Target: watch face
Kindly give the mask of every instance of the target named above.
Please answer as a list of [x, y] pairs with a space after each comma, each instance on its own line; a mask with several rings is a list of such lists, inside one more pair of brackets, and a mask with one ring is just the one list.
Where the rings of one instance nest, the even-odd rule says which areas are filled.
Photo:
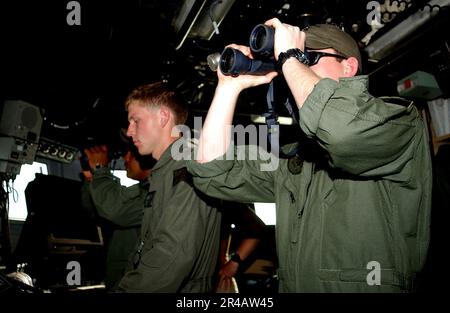
[[306, 50], [303, 52], [304, 62], [305, 65], [309, 65], [310, 63], [310, 59], [307, 51]]
[[306, 52], [302, 52], [300, 49], [295, 49], [295, 57], [302, 63], [306, 65], [310, 64], [309, 63], [308, 58], [306, 54]]
[[238, 263], [241, 263], [242, 261], [239, 255], [235, 253], [234, 252], [231, 256], [230, 260]]

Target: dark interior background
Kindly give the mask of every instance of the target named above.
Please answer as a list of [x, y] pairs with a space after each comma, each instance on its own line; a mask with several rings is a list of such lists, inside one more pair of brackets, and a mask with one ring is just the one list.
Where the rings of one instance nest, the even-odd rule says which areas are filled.
[[[363, 52], [365, 73], [370, 75], [371, 90], [376, 95], [396, 94], [396, 84], [398, 80], [418, 69], [436, 73], [445, 90], [449, 90], [449, 50], [445, 43], [448, 38], [448, 10], [442, 9], [435, 18], [410, 36], [405, 43], [376, 62], [369, 62], [361, 41], [371, 30], [366, 20], [370, 11], [367, 7], [368, 1], [316, 0], [302, 1], [282, 0], [196, 1], [172, 0], [94, 0], [81, 0], [81, 25], [69, 26], [66, 21], [68, 12], [66, 0], [56, 0], [39, 2], [27, 0], [6, 0], [1, 3], [0, 70], [0, 99], [21, 99], [42, 108], [45, 119], [41, 136], [75, 146], [82, 145], [88, 139], [103, 141], [115, 137], [119, 128], [127, 126], [123, 103], [128, 93], [139, 84], [165, 79], [177, 87], [190, 103], [192, 115], [203, 115], [208, 108], [216, 83], [216, 74], [209, 69], [206, 63], [206, 55], [222, 51], [225, 45], [232, 42], [246, 44], [253, 27], [271, 17], [279, 17], [282, 21], [303, 27], [315, 23], [331, 22], [344, 28], [360, 43]], [[176, 31], [174, 25], [183, 6], [191, 7], [189, 14], [200, 12], [199, 20], [218, 6], [233, 3], [219, 26], [220, 33], [208, 40], [189, 36], [177, 50], [191, 22], [188, 17], [180, 31]], [[248, 114], [262, 113], [265, 108], [265, 86], [242, 93], [238, 108], [237, 120], [244, 124], [249, 123]], [[392, 5], [408, 4], [402, 13], [383, 13], [384, 27], [373, 36], [371, 42], [380, 37], [411, 14], [424, 7], [426, 1], [411, 0], [388, 2]], [[204, 1], [203, 10], [198, 9]], [[288, 115], [281, 109], [281, 115]]]
[[[368, 43], [362, 41], [372, 30], [366, 19], [371, 10], [366, 7], [369, 1], [351, 0], [190, 0], [80, 0], [81, 12], [81, 26], [69, 26], [66, 21], [68, 0], [33, 1], [29, 0], [3, 0], [0, 4], [0, 100], [21, 99], [41, 108], [44, 119], [41, 136], [79, 149], [89, 142], [108, 143], [119, 137], [119, 129], [127, 126], [127, 119], [123, 106], [124, 100], [133, 87], [163, 79], [174, 85], [190, 104], [191, 116], [204, 116], [210, 104], [217, 80], [216, 73], [209, 69], [205, 59], [209, 54], [222, 51], [225, 45], [230, 43], [247, 44], [249, 35], [254, 26], [272, 17], [278, 17], [284, 22], [304, 27], [316, 23], [333, 23], [345, 29], [359, 42], [363, 56], [364, 73], [369, 75], [370, 91], [375, 95], [397, 95], [397, 81], [414, 72], [420, 70], [434, 74], [444, 94], [448, 98], [450, 90], [450, 57], [449, 36], [450, 22], [448, 5], [432, 8], [436, 12], [433, 18], [396, 44], [383, 55], [375, 58], [368, 55], [366, 49], [379, 39], [390, 37], [400, 23], [416, 12], [430, 9], [423, 0], [385, 1], [391, 5], [405, 5], [403, 12], [383, 12], [383, 28], [376, 32]], [[431, 258], [426, 269], [427, 291], [434, 291], [444, 282], [438, 269], [446, 267], [440, 253], [445, 242], [443, 221], [448, 213], [439, 208], [433, 210], [432, 245]], [[266, 106], [266, 85], [243, 92], [239, 100], [235, 122], [245, 125], [251, 123], [250, 114], [263, 114]], [[219, 25], [220, 34], [207, 38], [198, 38], [188, 31], [197, 12], [200, 19], [208, 18], [208, 12], [215, 12], [215, 7], [223, 4], [233, 4]], [[294, 138], [298, 127], [283, 126], [280, 141], [287, 142]], [[174, 26], [184, 5], [189, 16], [177, 32]], [[284, 108], [280, 108], [280, 115], [288, 116]], [[440, 194], [448, 205], [448, 194]], [[445, 166], [448, 160], [442, 159], [440, 165]], [[417, 104], [425, 104], [422, 99]]]

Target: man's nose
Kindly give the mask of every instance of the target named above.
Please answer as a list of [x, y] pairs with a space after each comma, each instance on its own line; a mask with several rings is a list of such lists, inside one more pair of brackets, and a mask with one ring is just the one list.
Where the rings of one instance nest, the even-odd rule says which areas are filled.
[[132, 125], [130, 124], [127, 129], [127, 131], [126, 135], [130, 137], [132, 137], [134, 133], [132, 129]]

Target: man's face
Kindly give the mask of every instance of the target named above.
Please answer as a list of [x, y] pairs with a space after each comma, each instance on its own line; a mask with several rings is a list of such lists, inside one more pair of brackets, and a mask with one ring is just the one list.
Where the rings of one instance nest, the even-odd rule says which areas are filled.
[[134, 143], [141, 155], [151, 155], [159, 145], [161, 136], [161, 127], [159, 121], [159, 108], [149, 108], [141, 105], [133, 101], [128, 108], [128, 118], [129, 124], [127, 132], [128, 136], [132, 137]]
[[[330, 57], [321, 57], [317, 64], [310, 66], [310, 69], [321, 78], [330, 78], [334, 80], [338, 81], [340, 77], [345, 77], [344, 68], [345, 70], [344, 64], [341, 59], [337, 59], [334, 57]], [[325, 52], [327, 53], [336, 54], [336, 50], [330, 48], [329, 49], [315, 50], [310, 50], [313, 51]]]
[[142, 174], [142, 170], [140, 166], [138, 161], [130, 151], [129, 151], [123, 157], [124, 161], [124, 165], [127, 173], [127, 177], [133, 179], [137, 180], [141, 180]]

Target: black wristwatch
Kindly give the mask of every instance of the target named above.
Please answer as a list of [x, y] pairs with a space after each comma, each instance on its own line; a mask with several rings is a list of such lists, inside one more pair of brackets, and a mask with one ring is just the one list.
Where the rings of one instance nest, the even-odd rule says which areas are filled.
[[244, 261], [240, 258], [240, 255], [236, 253], [232, 253], [230, 257], [230, 261], [233, 261], [239, 264], [240, 264]]
[[278, 57], [278, 60], [277, 65], [279, 70], [281, 71], [283, 65], [286, 61], [288, 59], [292, 57], [294, 57], [302, 63], [302, 64], [307, 65], [309, 64], [308, 54], [306, 51], [304, 52], [297, 48], [293, 49], [289, 49], [285, 52], [281, 52]]
[[99, 163], [96, 163], [94, 168], [92, 169], [91, 167], [91, 173], [93, 173], [101, 169], [105, 168], [107, 167]]

